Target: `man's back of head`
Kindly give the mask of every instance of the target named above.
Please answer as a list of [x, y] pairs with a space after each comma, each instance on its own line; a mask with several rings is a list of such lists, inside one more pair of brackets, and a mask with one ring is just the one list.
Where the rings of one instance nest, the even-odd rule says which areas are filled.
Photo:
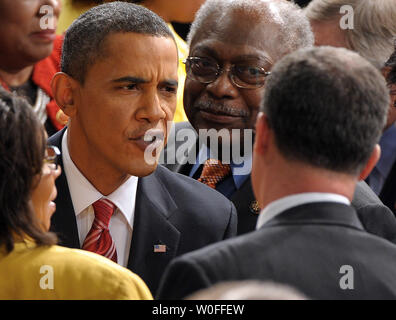
[[[367, 61], [355, 53], [341, 48], [321, 47], [300, 50], [289, 55], [283, 59], [274, 67], [271, 75], [268, 79], [261, 110], [264, 114], [258, 121], [255, 151], [261, 156], [265, 167], [261, 167], [260, 160], [255, 162], [262, 170], [253, 167], [256, 186], [260, 184], [260, 179], [266, 177], [273, 180], [265, 171], [281, 176], [286, 174], [285, 170], [274, 170], [280, 162], [272, 163], [262, 147], [266, 145], [266, 139], [261, 130], [263, 123], [271, 135], [274, 148], [286, 165], [291, 168], [309, 168], [305, 171], [301, 169], [293, 175], [299, 175], [299, 179], [293, 179], [294, 191], [311, 191], [326, 192], [325, 191], [337, 193], [337, 189], [341, 184], [336, 184], [336, 188], [332, 191], [332, 184], [323, 184], [323, 181], [336, 181], [342, 178], [343, 183], [347, 181], [354, 182], [369, 172], [379, 156], [379, 152], [376, 146], [379, 139], [385, 122], [389, 100], [386, 83], [380, 72]], [[298, 186], [304, 179], [304, 174], [308, 174], [307, 179], [313, 179], [311, 173], [320, 172], [315, 177], [323, 180], [318, 184], [311, 180], [313, 185]], [[351, 199], [354, 183], [350, 183], [351, 188], [338, 191]], [[263, 187], [257, 189], [258, 193], [264, 193]], [[258, 198], [263, 196], [256, 194]]]

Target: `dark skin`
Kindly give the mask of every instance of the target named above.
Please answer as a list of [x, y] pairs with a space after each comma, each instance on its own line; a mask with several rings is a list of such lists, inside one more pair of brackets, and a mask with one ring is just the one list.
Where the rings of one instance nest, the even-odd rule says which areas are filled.
[[[205, 25], [206, 30], [212, 30], [208, 35], [203, 32], [198, 32], [191, 43], [189, 57], [195, 56], [213, 59], [223, 68], [228, 69], [232, 64], [246, 62], [263, 67], [266, 71], [270, 71], [274, 62], [280, 58], [280, 54], [276, 51], [276, 47], [270, 37], [265, 36], [274, 32], [279, 28], [276, 24], [262, 20], [258, 22], [254, 17], [239, 13], [230, 13], [221, 21], [213, 20], [213, 22], [208, 21]], [[254, 129], [255, 122], [264, 90], [264, 87], [251, 89], [239, 88], [231, 82], [228, 72], [223, 72], [214, 82], [206, 84], [187, 78], [185, 83], [184, 98], [185, 112], [190, 122], [196, 130], [213, 128], [217, 130], [225, 129], [229, 130], [232, 139], [232, 129], [240, 129], [241, 139], [232, 143], [238, 143], [243, 151], [243, 129]], [[237, 26], [233, 21], [238, 21]], [[218, 144], [221, 145], [221, 138]]]

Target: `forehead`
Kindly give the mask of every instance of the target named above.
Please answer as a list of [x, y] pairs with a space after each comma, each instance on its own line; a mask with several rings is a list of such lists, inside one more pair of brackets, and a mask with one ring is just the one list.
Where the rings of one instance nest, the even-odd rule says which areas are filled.
[[217, 40], [213, 38], [208, 38], [210, 39], [203, 40], [197, 43], [191, 50], [190, 56], [208, 56], [213, 58], [220, 62], [221, 61], [226, 61], [233, 62], [249, 60], [255, 60], [259, 61], [263, 64], [272, 65], [274, 64], [273, 59], [269, 53], [264, 49], [244, 44], [237, 45], [230, 42], [225, 42]]
[[140, 76], [145, 78], [162, 77], [177, 78], [177, 67], [178, 61], [176, 44], [172, 38], [160, 37], [128, 32], [130, 33], [115, 33], [106, 37], [101, 49], [102, 52], [96, 62], [91, 66], [87, 72], [87, 77], [93, 74], [99, 75], [105, 78], [109, 78], [127, 75]]
[[224, 18], [217, 21], [212, 19], [199, 30], [191, 43], [191, 53], [204, 45], [206, 46], [225, 47], [224, 53], [243, 54], [251, 52], [258, 55], [265, 56], [269, 61], [273, 62], [278, 57], [276, 40], [280, 27], [273, 19], [266, 19], [239, 13], [235, 13], [232, 15]]

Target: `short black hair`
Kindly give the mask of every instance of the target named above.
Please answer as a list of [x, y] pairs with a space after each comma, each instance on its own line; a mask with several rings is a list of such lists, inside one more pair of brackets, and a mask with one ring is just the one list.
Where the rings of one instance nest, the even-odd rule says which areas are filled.
[[56, 235], [43, 231], [40, 223], [34, 213], [30, 201], [32, 189], [40, 176], [44, 160], [46, 141], [43, 126], [37, 118], [31, 106], [23, 99], [6, 91], [0, 87], [0, 203], [0, 245], [5, 247], [8, 253], [13, 249], [16, 235], [22, 239], [28, 236], [40, 245], [56, 244]]
[[61, 63], [61, 71], [66, 73], [83, 84], [87, 70], [91, 66], [95, 63], [97, 59], [105, 55], [103, 45], [106, 38], [109, 34], [120, 32], [123, 33], [130, 32], [174, 39], [173, 35], [165, 21], [153, 12], [141, 6], [130, 3], [115, 1], [117, 2], [106, 3], [92, 8], [83, 14], [73, 22], [66, 32], [63, 45]]
[[386, 66], [390, 68], [390, 70], [387, 76], [388, 85], [389, 84], [396, 84], [396, 37], [395, 40], [395, 49], [393, 53], [389, 59], [386, 64]]
[[376, 68], [358, 54], [342, 48], [318, 47], [307, 49], [301, 49], [285, 57], [276, 64], [267, 80], [261, 111], [267, 115], [269, 125], [274, 133], [276, 146], [284, 157], [290, 160], [302, 162], [312, 166], [348, 174], [356, 175], [363, 169], [380, 137], [385, 124], [390, 98], [384, 77]]

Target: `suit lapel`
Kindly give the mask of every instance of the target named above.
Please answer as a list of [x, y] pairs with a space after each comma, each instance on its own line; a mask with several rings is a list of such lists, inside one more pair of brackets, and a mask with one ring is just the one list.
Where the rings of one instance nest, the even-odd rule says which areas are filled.
[[[165, 268], [171, 260], [176, 256], [179, 244], [180, 237], [180, 233], [174, 225], [170, 222], [172, 214], [178, 210], [170, 195], [160, 180], [160, 170], [167, 170], [159, 167], [154, 173], [146, 177], [139, 178], [136, 200], [134, 226], [128, 264], [128, 268], [140, 275], [153, 292], [155, 292], [161, 276]], [[154, 252], [154, 245], [161, 245], [165, 252]]]
[[252, 188], [251, 180], [250, 176], [237, 191], [232, 195], [230, 199], [234, 204], [237, 210], [238, 216], [238, 235], [246, 233], [254, 230], [256, 226], [258, 215], [260, 212], [257, 201], [256, 202]]
[[[63, 169], [63, 164], [62, 157], [60, 157], [59, 164], [63, 171], [56, 181], [57, 194], [56, 203], [57, 209], [51, 219], [51, 231], [52, 231], [58, 234], [60, 244], [67, 247], [76, 248], [80, 248], [78, 232], [76, 218], [65, 173]], [[62, 140], [65, 130], [64, 129], [48, 139], [49, 143], [56, 146], [61, 150]]]

